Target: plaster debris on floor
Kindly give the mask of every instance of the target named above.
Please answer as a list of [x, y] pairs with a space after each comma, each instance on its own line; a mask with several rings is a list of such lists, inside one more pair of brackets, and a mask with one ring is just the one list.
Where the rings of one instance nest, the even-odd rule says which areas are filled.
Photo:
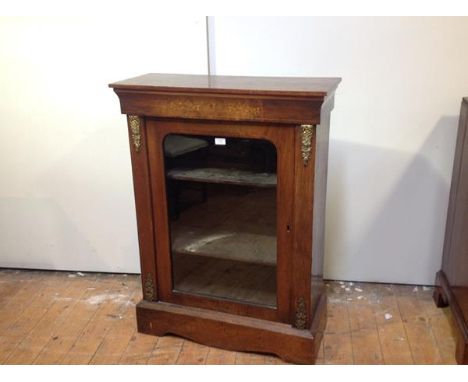
[[54, 301], [72, 301], [75, 299], [71, 297], [62, 297], [56, 296], [58, 297], [54, 297]]
[[88, 298], [86, 301], [89, 304], [94, 305], [103, 303], [107, 301], [111, 301], [117, 303], [124, 303], [128, 301], [128, 295], [122, 294], [100, 294]]
[[385, 313], [384, 316], [385, 320], [389, 320], [393, 318], [393, 315], [389, 313]]

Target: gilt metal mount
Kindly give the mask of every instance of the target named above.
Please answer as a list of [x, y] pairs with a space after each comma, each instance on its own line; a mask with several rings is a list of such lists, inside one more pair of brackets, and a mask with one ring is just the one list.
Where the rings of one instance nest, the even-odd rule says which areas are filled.
[[130, 129], [131, 137], [134, 147], [136, 152], [139, 153], [141, 148], [141, 134], [140, 121], [140, 117], [136, 115], [128, 115], [128, 121]]
[[307, 166], [310, 158], [312, 147], [312, 139], [314, 131], [315, 125], [314, 125], [305, 124], [301, 125], [301, 149], [304, 166]]
[[305, 298], [300, 297], [296, 302], [296, 309], [294, 326], [298, 329], [305, 329], [306, 327], [307, 316], [306, 313], [306, 305], [304, 299]]
[[143, 295], [144, 293], [144, 299], [148, 301], [153, 301], [154, 297], [154, 289], [153, 278], [151, 273], [148, 273], [144, 282]]

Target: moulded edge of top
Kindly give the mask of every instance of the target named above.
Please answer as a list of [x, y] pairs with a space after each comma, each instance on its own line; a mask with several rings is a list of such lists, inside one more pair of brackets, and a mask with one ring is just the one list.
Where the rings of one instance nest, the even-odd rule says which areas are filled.
[[235, 76], [219, 76], [176, 74], [166, 74], [150, 73], [109, 84], [109, 87], [119, 90], [148, 91], [174, 93], [195, 93], [261, 96], [268, 96], [308, 98], [324, 98], [333, 93], [341, 81], [341, 78], [327, 77], [257, 77]]

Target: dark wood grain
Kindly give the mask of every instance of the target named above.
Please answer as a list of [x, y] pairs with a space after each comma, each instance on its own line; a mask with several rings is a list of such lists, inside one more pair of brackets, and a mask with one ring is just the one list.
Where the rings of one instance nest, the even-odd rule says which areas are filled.
[[[141, 123], [141, 148], [139, 152], [133, 147], [131, 131], [132, 162], [143, 278], [143, 292], [149, 273], [155, 289], [150, 301], [142, 301], [137, 308], [138, 328], [141, 332], [158, 335], [173, 333], [202, 343], [229, 349], [273, 353], [289, 361], [300, 363], [313, 363], [317, 356], [326, 320], [326, 297], [323, 286], [323, 247], [330, 113], [333, 107], [334, 93], [340, 81], [336, 78], [307, 78], [245, 77], [150, 74], [110, 84], [119, 97], [122, 113], [137, 116]], [[276, 187], [276, 305], [269, 297], [265, 304], [217, 298], [175, 289], [174, 287], [168, 214], [165, 160], [163, 141], [168, 134], [181, 134], [267, 140], [276, 147], [276, 181], [267, 185]], [[309, 160], [305, 163], [303, 157], [304, 144], [301, 125], [312, 125], [313, 133], [310, 142]], [[233, 183], [224, 176], [221, 183]]]
[[457, 363], [468, 364], [468, 133], [468, 98], [464, 98], [462, 102], [457, 138], [448, 211], [444, 247], [442, 270], [437, 274], [436, 281], [437, 286], [434, 292], [434, 299], [437, 306], [442, 307], [450, 304], [457, 328], [458, 338], [456, 355]]

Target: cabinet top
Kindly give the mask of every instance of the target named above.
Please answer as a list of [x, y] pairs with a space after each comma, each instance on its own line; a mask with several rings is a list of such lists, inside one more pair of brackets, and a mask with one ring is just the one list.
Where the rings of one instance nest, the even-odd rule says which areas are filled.
[[285, 77], [261, 77], [198, 75], [174, 74], [162, 74], [151, 73], [109, 84], [109, 87], [116, 89], [129, 90], [137, 90], [165, 92], [203, 93], [212, 94], [259, 95], [316, 98], [324, 98], [328, 95], [334, 92], [341, 80], [340, 78]]

